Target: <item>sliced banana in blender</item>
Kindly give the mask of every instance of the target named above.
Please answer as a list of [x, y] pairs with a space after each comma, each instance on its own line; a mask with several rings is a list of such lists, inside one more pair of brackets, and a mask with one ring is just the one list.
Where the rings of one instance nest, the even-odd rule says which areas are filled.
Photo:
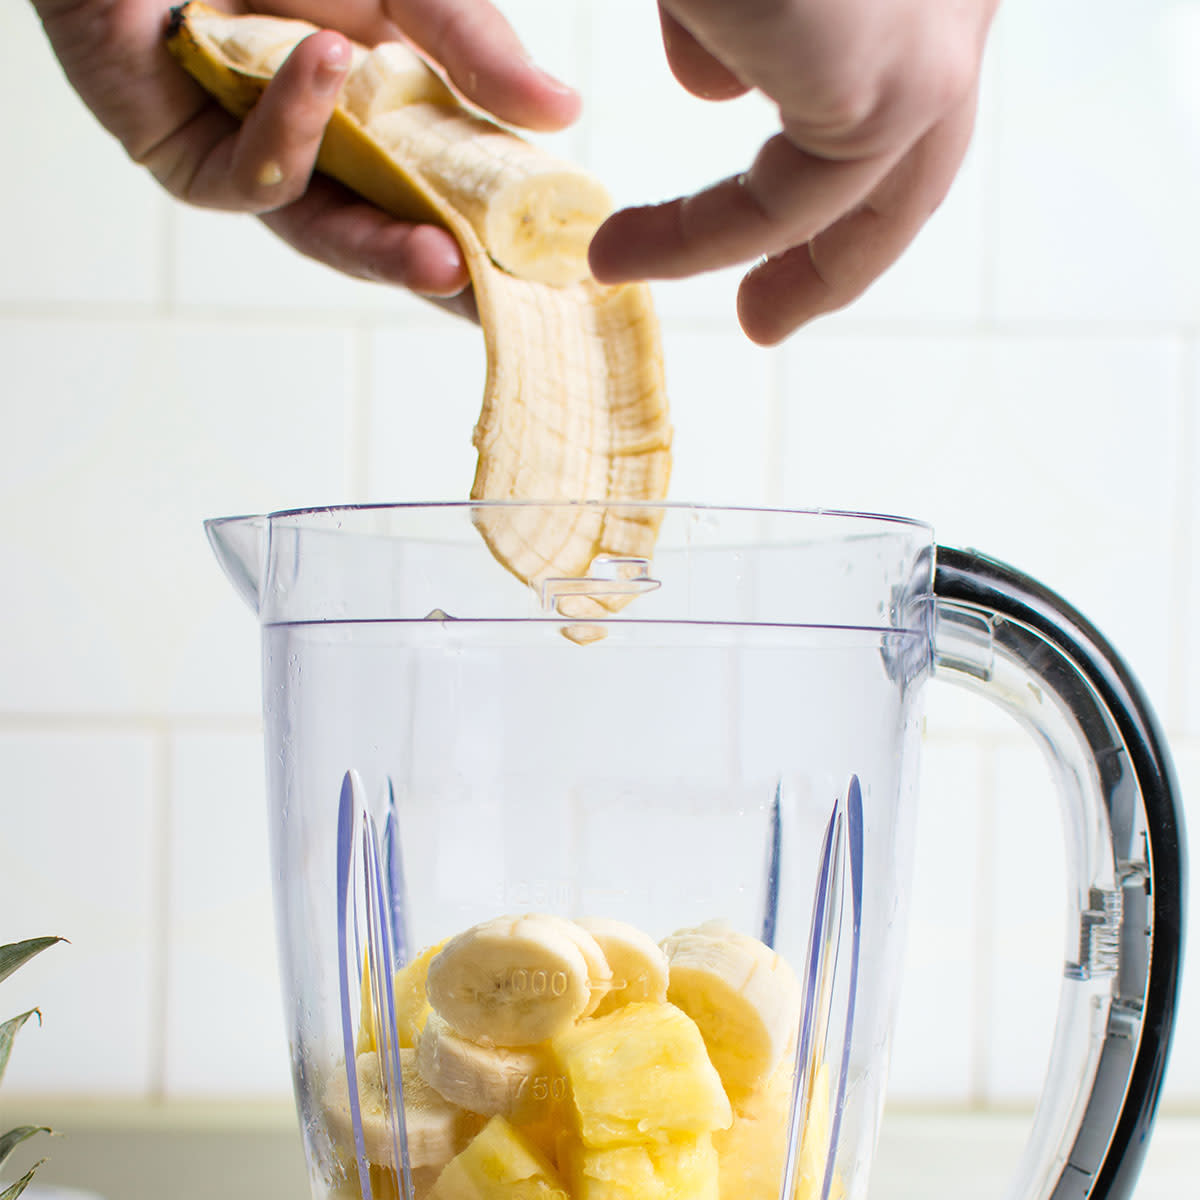
[[458, 1035], [489, 1046], [513, 1047], [545, 1042], [594, 1008], [597, 996], [604, 995], [611, 974], [599, 945], [586, 931], [563, 918], [538, 913], [487, 920], [450, 939], [429, 964], [425, 991], [434, 1010]]
[[[399, 219], [438, 223], [456, 236], [468, 265], [486, 348], [487, 373], [481, 413], [473, 435], [478, 458], [471, 500], [518, 502], [476, 510], [476, 526], [499, 563], [538, 590], [547, 581], [587, 577], [595, 560], [649, 559], [655, 545], [670, 474], [672, 433], [666, 399], [660, 331], [647, 285], [600, 286], [589, 274], [586, 247], [612, 206], [606, 191], [592, 176], [465, 107], [420, 57], [400, 44], [354, 48], [351, 68], [322, 143], [317, 167]], [[236, 17], [191, 0], [173, 11], [167, 44], [185, 68], [234, 116], [244, 117], [292, 48], [317, 26], [264, 16]], [[607, 616], [626, 605], [633, 594], [611, 591], [567, 596], [556, 605], [559, 614], [582, 620]], [[534, 500], [585, 502], [551, 509], [520, 505]], [[644, 500], [645, 507], [609, 507]]]

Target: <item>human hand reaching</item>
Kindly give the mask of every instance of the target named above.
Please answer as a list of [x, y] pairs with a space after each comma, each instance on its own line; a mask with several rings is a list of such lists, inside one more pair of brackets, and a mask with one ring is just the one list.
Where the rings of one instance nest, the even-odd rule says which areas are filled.
[[[33, 0], [55, 53], [74, 88], [103, 125], [172, 195], [197, 206], [255, 213], [273, 231], [300, 252], [349, 275], [397, 284], [432, 297], [457, 297], [449, 306], [472, 311], [466, 266], [455, 239], [440, 227], [396, 221], [324, 176], [312, 174], [320, 141], [350, 63], [348, 37], [368, 45], [406, 38], [442, 67], [464, 97], [503, 120], [535, 130], [554, 130], [571, 123], [580, 111], [578, 94], [532, 65], [507, 21], [485, 0], [262, 0], [253, 11], [337, 25], [308, 37], [296, 48], [242, 125], [226, 114], [181, 68], [165, 48], [168, 5], [162, 0]], [[239, 0], [210, 0], [235, 15], [252, 10]]]
[[592, 271], [604, 283], [640, 278], [677, 278], [761, 259], [743, 278], [738, 293], [738, 316], [748, 337], [761, 344], [777, 343], [809, 319], [847, 305], [897, 259], [946, 195], [962, 162], [972, 133], [984, 44], [998, 0], [676, 0], [659, 0], [663, 39], [670, 67], [680, 83], [696, 96], [722, 101], [756, 88], [779, 107], [781, 131], [765, 143], [747, 171], [687, 197], [616, 213], [601, 227], [591, 246]]

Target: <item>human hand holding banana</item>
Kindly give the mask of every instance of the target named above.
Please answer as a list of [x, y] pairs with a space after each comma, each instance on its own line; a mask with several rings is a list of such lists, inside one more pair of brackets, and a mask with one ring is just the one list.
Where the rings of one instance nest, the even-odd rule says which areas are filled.
[[703, 98], [723, 101], [755, 88], [778, 105], [782, 130], [766, 142], [747, 171], [687, 197], [618, 213], [597, 233], [590, 252], [595, 277], [609, 283], [635, 278], [677, 278], [760, 259], [744, 278], [737, 297], [741, 325], [752, 341], [776, 343], [806, 321], [849, 304], [897, 259], [945, 196], [961, 164], [972, 132], [983, 46], [998, 0], [784, 0], [659, 0], [664, 43], [673, 74], [686, 89]]
[[336, 25], [309, 36], [286, 61], [245, 123], [240, 125], [179, 68], [167, 51], [164, 36], [169, 15], [167, 0], [33, 0], [52, 46], [72, 85], [107, 130], [176, 197], [198, 206], [254, 213], [298, 251], [349, 275], [396, 284], [434, 297], [458, 297], [451, 305], [472, 313], [465, 259], [453, 235], [436, 225], [398, 221], [313, 171], [319, 144], [351, 62], [350, 38], [368, 45], [406, 37], [441, 65], [456, 88], [473, 103], [511, 123], [539, 131], [570, 125], [580, 111], [577, 93], [533, 66], [507, 21], [485, 0], [259, 0], [215, 0], [215, 5], [237, 15], [254, 11]]
[[[895, 0], [884, 9], [868, 0], [660, 0], [660, 11], [667, 58], [680, 84], [698, 96], [720, 101], [756, 88], [779, 105], [782, 132], [764, 145], [749, 170], [691, 196], [615, 214], [594, 239], [590, 263], [600, 281], [680, 277], [759, 259], [740, 285], [738, 304], [742, 327], [755, 342], [775, 343], [815, 316], [849, 304], [900, 255], [944, 197], [961, 163], [972, 131], [982, 49], [999, 0]], [[308, 37], [279, 71], [249, 119], [240, 127], [181, 72], [163, 48], [166, 6], [161, 0], [32, 0], [69, 79], [100, 121], [174, 196], [201, 206], [253, 212], [294, 248], [345, 273], [406, 286], [474, 316], [466, 262], [452, 235], [436, 225], [397, 221], [312, 172], [320, 140], [350, 63], [349, 37], [367, 45], [405, 37], [436, 61], [467, 100], [511, 124], [542, 131], [565, 127], [579, 114], [578, 94], [531, 64], [507, 21], [485, 0], [258, 0], [253, 10], [337, 25]], [[220, 0], [234, 14], [252, 11], [242, 0]]]

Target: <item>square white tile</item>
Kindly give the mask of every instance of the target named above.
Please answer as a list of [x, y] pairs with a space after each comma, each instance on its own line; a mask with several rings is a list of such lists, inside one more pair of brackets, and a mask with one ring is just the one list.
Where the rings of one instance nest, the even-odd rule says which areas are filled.
[[10, 711], [258, 711], [258, 668], [252, 619], [232, 594], [204, 540], [204, 517], [344, 499], [346, 413], [354, 383], [348, 338], [340, 331], [239, 325], [29, 321], [0, 324], [4, 356], [18, 396], [43, 395], [41, 404], [11, 404], [19, 436], [0, 447], [0, 491], [6, 502], [0, 525], [0, 546], [21, 587], [6, 589], [0, 601], [0, 708]]
[[135, 166], [85, 107], [65, 79], [30, 4], [8, 4], [0, 14], [0, 103], [11, 116], [0, 131], [0, 160], [5, 163], [6, 185], [0, 193], [0, 219], [8, 233], [0, 247], [0, 304], [78, 303], [151, 305], [162, 300], [164, 220], [169, 201], [148, 173]]
[[668, 327], [663, 336], [667, 392], [673, 428], [673, 464], [669, 495], [674, 500], [711, 504], [762, 505], [772, 499], [774, 446], [771, 434], [775, 411], [777, 355], [756, 347], [737, 332], [702, 332]]
[[128, 732], [28, 732], [0, 732], [0, 775], [6, 782], [2, 809], [5, 831], [0, 843], [0, 912], [4, 912], [3, 942], [57, 934], [70, 940], [45, 951], [2, 984], [3, 1020], [36, 1006], [43, 1012], [41, 1029], [33, 1019], [19, 1033], [4, 1081], [6, 1092], [146, 1095], [152, 1085], [162, 1022], [156, 1001], [160, 981], [162, 896], [159, 892], [161, 810], [156, 793], [156, 753], [150, 737]]
[[486, 367], [483, 340], [479, 327], [464, 320], [447, 318], [389, 330], [377, 330], [370, 338], [370, 377], [365, 458], [368, 496], [372, 501], [465, 500], [470, 494], [477, 457], [471, 438], [482, 407]]
[[991, 221], [995, 314], [1006, 319], [1087, 319], [1126, 322], [1194, 321], [1200, 306], [1196, 271], [1184, 268], [1200, 256], [1200, 239], [1194, 219], [1200, 195], [1200, 101], [1195, 84], [1195, 56], [1200, 47], [1200, 26], [1194, 5], [1182, 0], [1153, 0], [1139, 8], [1136, 22], [1118, 0], [1016, 0], [1003, 6], [999, 20], [1002, 92], [992, 189]]
[[288, 1041], [285, 1031], [276, 946], [262, 738], [257, 735], [178, 733], [170, 741], [171, 784], [165, 1059], [165, 1088], [168, 1096], [286, 1097], [290, 1092]]
[[1159, 707], [1166, 711], [1171, 640], [1167, 591], [1147, 589], [1146, 580], [1172, 578], [1175, 542], [1171, 528], [1181, 483], [1176, 476], [1178, 401], [1182, 384], [1179, 348], [1171, 338], [994, 336], [972, 339], [930, 336], [827, 337], [805, 334], [787, 347], [782, 407], [785, 502], [905, 513], [931, 521], [941, 544], [979, 548], [1052, 586], [1096, 623], [1126, 656]]

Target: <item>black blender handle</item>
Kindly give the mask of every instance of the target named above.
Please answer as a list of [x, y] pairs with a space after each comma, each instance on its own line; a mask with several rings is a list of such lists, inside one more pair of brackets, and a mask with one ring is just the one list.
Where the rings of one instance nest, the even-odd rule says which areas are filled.
[[1116, 877], [1122, 879], [1110, 913], [1103, 893], [1080, 914], [1081, 972], [1094, 950], [1112, 971], [1112, 1006], [1090, 1092], [1064, 1142], [1065, 1161], [1045, 1196], [1124, 1200], [1132, 1195], [1145, 1155], [1167, 1063], [1176, 1018], [1182, 958], [1186, 888], [1185, 840], [1180, 792], [1165, 737], [1139, 683], [1111, 645], [1089, 621], [1052, 591], [1015, 569], [977, 553], [937, 547], [933, 582], [935, 670], [946, 669], [1037, 728], [1013, 684], [1008, 705], [993, 681], [999, 667], [1007, 663], [1052, 698], [1095, 766], [1102, 813], [1111, 834]]

